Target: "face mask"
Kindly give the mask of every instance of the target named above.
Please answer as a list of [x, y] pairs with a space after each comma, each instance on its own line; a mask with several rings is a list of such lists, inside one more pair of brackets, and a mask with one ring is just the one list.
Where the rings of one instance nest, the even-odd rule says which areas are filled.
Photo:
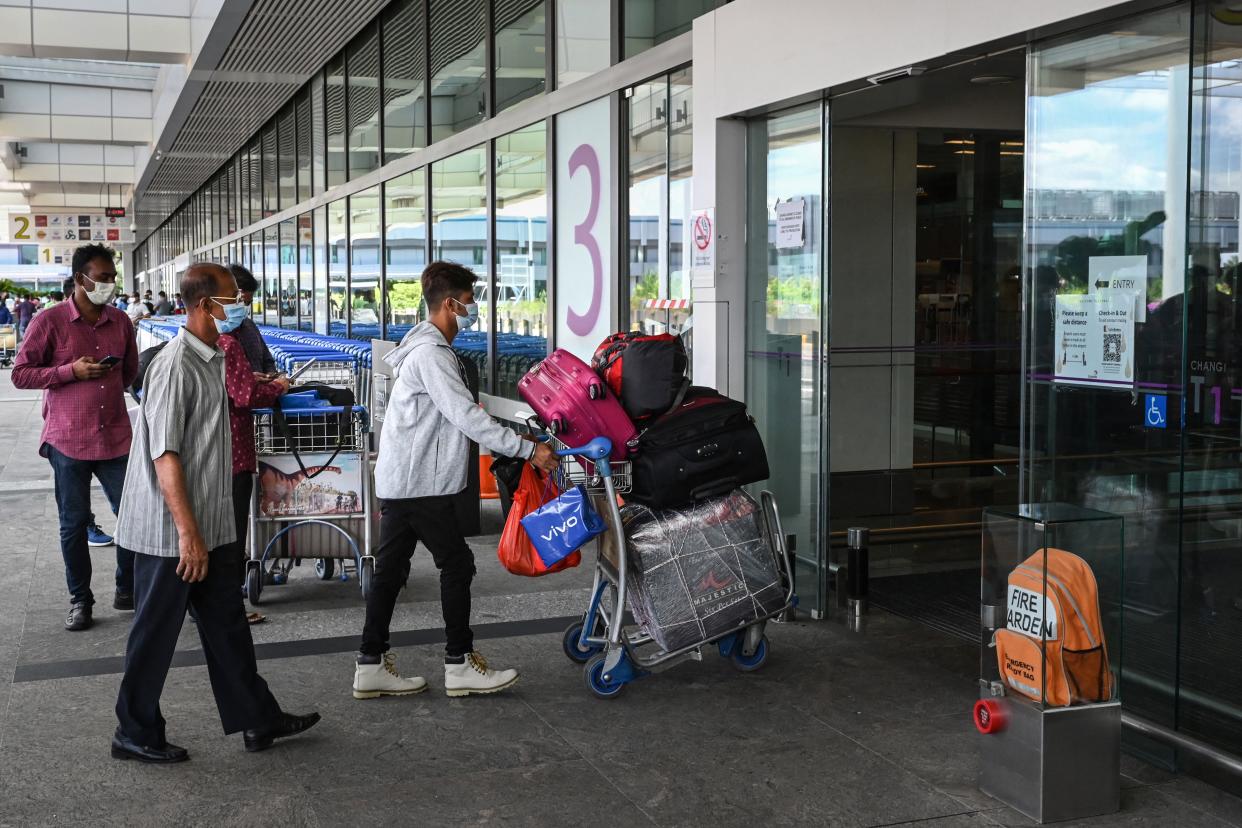
[[452, 300], [466, 310], [467, 316], [456, 315], [459, 330], [467, 330], [473, 327], [477, 324], [479, 316], [478, 307], [477, 303], [471, 303], [467, 304]]
[[86, 282], [90, 282], [95, 287], [86, 292], [89, 300], [95, 305], [99, 306], [106, 305], [115, 295], [116, 287], [115, 283], [111, 283], [97, 282], [84, 275], [83, 277]]
[[221, 319], [213, 317], [217, 328], [220, 333], [229, 333], [237, 329], [248, 315], [248, 310], [247, 306], [239, 304], [223, 304], [218, 302], [226, 313], [226, 319]]

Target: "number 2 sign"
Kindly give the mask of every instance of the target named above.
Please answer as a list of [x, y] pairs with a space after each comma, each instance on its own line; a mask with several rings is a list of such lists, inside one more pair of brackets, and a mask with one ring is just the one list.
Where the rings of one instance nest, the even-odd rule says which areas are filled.
[[613, 259], [611, 226], [614, 220], [609, 199], [613, 163], [611, 156], [611, 110], [608, 99], [600, 99], [557, 116], [556, 234], [555, 263], [557, 345], [588, 360], [598, 343], [611, 332], [611, 321], [615, 314], [615, 279], [608, 266]]

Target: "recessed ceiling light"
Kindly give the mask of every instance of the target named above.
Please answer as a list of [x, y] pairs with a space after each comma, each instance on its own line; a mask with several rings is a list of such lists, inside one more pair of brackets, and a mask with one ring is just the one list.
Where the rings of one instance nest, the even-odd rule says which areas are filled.
[[981, 75], [970, 78], [970, 82], [974, 84], [983, 85], [1001, 85], [1015, 82], [1016, 78], [1008, 75]]

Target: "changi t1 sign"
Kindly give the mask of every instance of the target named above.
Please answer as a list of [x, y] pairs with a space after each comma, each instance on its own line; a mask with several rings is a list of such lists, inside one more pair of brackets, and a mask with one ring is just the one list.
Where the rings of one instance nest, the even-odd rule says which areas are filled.
[[611, 151], [611, 108], [606, 97], [557, 116], [556, 227], [555, 239], [556, 301], [556, 345], [588, 360], [598, 343], [610, 333], [615, 312], [616, 287], [613, 269], [611, 187], [613, 161]]

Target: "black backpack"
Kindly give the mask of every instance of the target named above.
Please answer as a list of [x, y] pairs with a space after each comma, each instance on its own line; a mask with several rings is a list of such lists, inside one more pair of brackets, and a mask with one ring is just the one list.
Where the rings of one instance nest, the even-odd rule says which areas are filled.
[[[273, 424], [278, 435], [284, 439], [286, 448], [292, 453], [299, 467], [309, 480], [329, 467], [353, 436], [353, 409], [357, 401], [353, 390], [317, 383], [308, 383], [290, 388], [289, 394], [315, 390], [319, 399], [327, 401], [330, 405], [344, 407], [346, 411], [336, 414], [322, 415], [324, 420], [309, 430], [301, 429], [296, 433], [290, 429], [287, 416], [278, 403], [273, 407]], [[328, 460], [322, 464], [319, 470], [309, 474], [301, 456], [302, 452], [322, 451], [324, 442], [335, 442], [334, 450]], [[362, 446], [352, 446], [350, 450], [363, 450]]]
[[171, 340], [167, 340], [140, 352], [138, 359], [138, 370], [135, 378], [130, 388], [131, 395], [136, 401], [141, 402], [140, 394], [145, 380], [145, 375], [149, 366], [159, 352], [167, 346]]

